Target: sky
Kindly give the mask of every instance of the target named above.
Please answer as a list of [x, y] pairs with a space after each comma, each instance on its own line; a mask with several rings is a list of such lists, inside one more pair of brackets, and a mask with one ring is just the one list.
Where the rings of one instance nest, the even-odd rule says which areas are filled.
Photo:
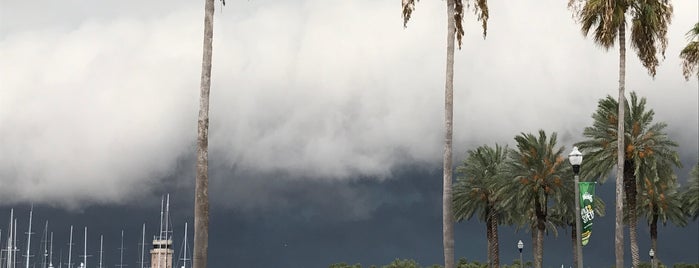
[[[210, 160], [212, 215], [211, 264], [218, 268], [233, 263], [248, 267], [324, 267], [333, 262], [387, 263], [395, 257], [414, 258], [426, 265], [441, 261], [441, 176], [446, 23], [444, 1], [420, 1], [407, 28], [403, 27], [398, 1], [260, 0], [216, 3], [211, 99]], [[0, 1], [0, 207], [0, 215], [12, 207], [25, 210], [33, 202], [40, 218], [63, 218], [55, 226], [100, 224], [107, 233], [130, 225], [129, 233], [138, 233], [146, 215], [158, 215], [160, 195], [171, 192], [175, 201], [178, 224], [192, 217], [195, 143], [203, 28], [202, 1], [49, 1]], [[455, 53], [454, 133], [454, 163], [460, 163], [467, 150], [483, 144], [513, 144], [513, 137], [522, 132], [555, 131], [566, 150], [582, 138], [582, 129], [589, 125], [598, 100], [618, 92], [618, 47], [606, 51], [581, 34], [564, 0], [491, 2], [487, 36], [484, 40], [474, 14], [467, 12], [463, 48]], [[678, 146], [684, 168], [677, 170], [680, 183], [686, 182], [688, 171], [699, 159], [699, 86], [696, 80], [684, 81], [678, 54], [687, 41], [684, 35], [699, 18], [699, 2], [681, 0], [673, 2], [675, 13], [668, 33], [669, 45], [656, 77], [649, 77], [630, 47], [627, 56], [627, 90], [643, 95]], [[670, 262], [699, 262], [699, 243], [682, 239], [689, 233], [699, 241], [699, 223], [695, 221], [685, 228], [662, 227], [660, 245]], [[457, 224], [457, 256], [485, 260], [483, 225], [473, 221]], [[586, 260], [595, 265], [613, 264], [613, 210], [598, 222], [601, 241]], [[545, 265], [556, 266], [571, 259], [570, 243], [563, 236], [546, 238]], [[508, 239], [531, 241], [530, 234], [503, 227], [501, 259], [515, 258], [505, 254]], [[607, 183], [597, 189], [609, 204], [613, 201], [613, 183]], [[640, 223], [641, 247], [648, 245], [647, 227]]]

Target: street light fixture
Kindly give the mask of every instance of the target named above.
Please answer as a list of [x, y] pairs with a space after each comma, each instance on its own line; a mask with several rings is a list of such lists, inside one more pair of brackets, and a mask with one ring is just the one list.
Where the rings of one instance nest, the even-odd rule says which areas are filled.
[[580, 208], [579, 178], [579, 174], [580, 168], [583, 158], [582, 154], [577, 147], [573, 147], [573, 151], [569, 155], [569, 161], [573, 167], [574, 177], [574, 189], [575, 195], [574, 199], [576, 215], [575, 214], [576, 228], [576, 242], [577, 246], [576, 250], [577, 256], [577, 268], [583, 268], [583, 262], [581, 237], [582, 231], [580, 220], [581, 213]]
[[519, 240], [517, 244], [517, 247], [519, 251], [520, 257], [520, 267], [523, 267], [522, 252], [524, 245], [522, 241], [523, 240]]
[[651, 267], [654, 268], [655, 268], [655, 264], [654, 259], [655, 253], [653, 249], [651, 248], [649, 252], [649, 254], [651, 261]]

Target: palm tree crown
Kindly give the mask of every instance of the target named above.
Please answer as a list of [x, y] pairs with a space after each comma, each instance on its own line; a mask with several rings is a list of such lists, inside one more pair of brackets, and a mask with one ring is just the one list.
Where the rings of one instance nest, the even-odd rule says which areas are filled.
[[668, 44], [667, 35], [668, 26], [671, 22], [673, 11], [673, 7], [669, 0], [569, 0], [569, 7], [574, 10], [574, 15], [581, 24], [581, 31], [586, 37], [592, 31], [593, 38], [596, 43], [606, 49], [613, 47], [618, 38], [622, 25], [626, 26], [628, 13], [630, 18], [631, 34], [631, 46], [651, 76], [655, 76], [659, 64], [658, 53], [663, 57]]

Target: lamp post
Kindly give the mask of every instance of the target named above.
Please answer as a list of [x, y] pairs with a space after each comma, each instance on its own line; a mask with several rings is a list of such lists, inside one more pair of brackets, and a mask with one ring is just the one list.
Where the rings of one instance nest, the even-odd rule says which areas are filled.
[[522, 241], [523, 240], [519, 240], [517, 244], [517, 247], [519, 251], [520, 259], [520, 268], [524, 267], [523, 266], [522, 252], [524, 245]]
[[579, 172], [583, 157], [582, 153], [578, 149], [577, 147], [574, 147], [572, 152], [569, 155], [569, 160], [573, 168], [574, 176], [574, 191], [575, 195], [574, 199], [576, 215], [575, 214], [576, 228], [576, 242], [577, 246], [576, 250], [577, 254], [577, 268], [583, 268], [583, 261], [581, 237], [582, 230], [580, 220], [581, 213], [580, 208], [579, 178]]
[[649, 254], [651, 261], [651, 267], [654, 268], [656, 267], [655, 264], [654, 258], [655, 254], [654, 250], [651, 248], [649, 252]]

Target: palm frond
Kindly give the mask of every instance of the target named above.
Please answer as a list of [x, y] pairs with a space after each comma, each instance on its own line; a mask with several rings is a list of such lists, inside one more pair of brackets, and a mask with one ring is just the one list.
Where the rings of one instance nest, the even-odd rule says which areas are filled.
[[631, 10], [632, 17], [631, 24], [631, 45], [635, 50], [644, 67], [648, 70], [649, 74], [654, 77], [656, 74], [656, 70], [659, 63], [657, 56], [658, 52], [664, 59], [668, 41], [667, 38], [667, 30], [672, 18], [673, 8], [670, 2], [666, 0], [646, 0], [642, 1], [634, 1]]
[[[683, 75], [687, 81], [693, 74], [699, 79], [699, 41], [692, 41], [685, 46], [680, 53], [680, 57], [682, 61], [682, 65]], [[699, 28], [699, 24], [696, 25], [695, 28]], [[696, 33], [693, 37], [697, 35]]]
[[404, 27], [407, 27], [407, 24], [411, 17], [412, 13], [415, 9], [415, 3], [419, 1], [420, 0], [402, 0], [402, 15], [404, 22]]

